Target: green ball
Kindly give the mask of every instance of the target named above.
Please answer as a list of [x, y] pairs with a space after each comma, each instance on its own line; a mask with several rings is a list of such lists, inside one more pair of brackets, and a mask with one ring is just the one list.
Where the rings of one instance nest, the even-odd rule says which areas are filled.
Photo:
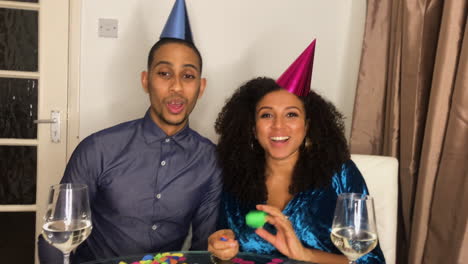
[[255, 228], [259, 228], [263, 226], [266, 222], [266, 217], [267, 215], [268, 214], [263, 211], [250, 211], [246, 216], [246, 224], [250, 227]]

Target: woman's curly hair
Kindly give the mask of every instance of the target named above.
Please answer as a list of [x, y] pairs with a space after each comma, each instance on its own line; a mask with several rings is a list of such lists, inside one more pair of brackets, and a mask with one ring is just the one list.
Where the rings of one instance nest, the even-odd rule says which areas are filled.
[[[248, 204], [254, 204], [263, 202], [267, 200], [267, 191], [265, 181], [265, 154], [263, 149], [259, 144], [254, 135], [256, 107], [259, 101], [267, 94], [282, 89], [272, 78], [260, 77], [248, 81], [235, 91], [233, 95], [229, 98], [219, 114], [215, 124], [216, 133], [220, 135], [217, 150], [219, 160], [224, 176], [224, 189], [242, 202]], [[324, 99], [313, 90], [305, 97], [299, 97], [304, 104], [308, 126], [306, 137], [311, 144], [301, 145], [299, 157], [294, 169], [292, 181], [289, 191], [292, 195], [313, 188], [325, 187], [330, 184], [333, 174], [341, 170], [342, 164], [350, 158], [348, 147], [344, 134], [344, 128], [343, 117], [333, 104]]]

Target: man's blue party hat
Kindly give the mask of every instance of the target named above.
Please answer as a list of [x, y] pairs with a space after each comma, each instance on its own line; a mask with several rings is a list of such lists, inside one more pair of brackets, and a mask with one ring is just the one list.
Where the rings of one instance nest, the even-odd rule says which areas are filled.
[[172, 10], [163, 30], [161, 34], [160, 38], [170, 38], [181, 39], [191, 43], [193, 43], [192, 35], [189, 21], [186, 9], [185, 0], [176, 0]]

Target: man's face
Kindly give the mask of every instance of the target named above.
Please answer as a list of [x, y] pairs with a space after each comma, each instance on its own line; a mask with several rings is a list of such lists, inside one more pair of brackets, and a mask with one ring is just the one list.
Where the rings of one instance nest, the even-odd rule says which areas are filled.
[[186, 125], [189, 116], [196, 104], [198, 98], [202, 96], [206, 85], [206, 80], [201, 78], [200, 63], [196, 54], [191, 48], [179, 43], [168, 43], [161, 46], [154, 54], [152, 63], [148, 72], [142, 72], [141, 79], [143, 88], [149, 95], [151, 104], [150, 113], [153, 120], [167, 135], [172, 135], [178, 132]]

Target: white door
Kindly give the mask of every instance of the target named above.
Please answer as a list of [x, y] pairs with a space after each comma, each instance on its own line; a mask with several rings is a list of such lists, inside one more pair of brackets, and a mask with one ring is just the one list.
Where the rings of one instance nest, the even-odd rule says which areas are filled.
[[[36, 237], [41, 233], [42, 209], [46, 200], [49, 186], [58, 182], [62, 176], [66, 163], [67, 122], [68, 58], [69, 0], [19, 0], [17, 1], [0, 1], [0, 254], [3, 262], [33, 263], [35, 256]], [[47, 123], [53, 111], [60, 114], [56, 124]], [[51, 127], [54, 127], [55, 143], [51, 137]], [[32, 121], [40, 119], [45, 123], [36, 124]]]

